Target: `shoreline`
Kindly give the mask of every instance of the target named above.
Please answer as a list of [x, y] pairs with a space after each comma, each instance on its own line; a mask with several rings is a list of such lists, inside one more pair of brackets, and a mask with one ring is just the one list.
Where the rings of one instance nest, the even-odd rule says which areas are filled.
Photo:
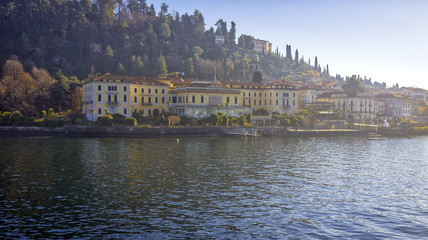
[[[290, 129], [267, 127], [263, 128], [247, 127], [204, 127], [200, 126], [184, 127], [160, 127], [146, 128], [119, 126], [112, 127], [96, 126], [86, 126], [66, 125], [62, 127], [53, 128], [26, 126], [0, 126], [0, 136], [47, 136], [70, 137], [105, 138], [164, 138], [187, 137], [235, 137], [226, 135], [224, 130], [237, 129], [257, 129], [261, 137], [262, 136], [289, 137], [310, 137], [333, 136], [353, 135], [356, 136], [366, 136], [371, 131], [363, 131], [351, 129]], [[406, 137], [424, 135], [422, 134], [412, 134], [407, 131], [388, 130], [376, 131], [380, 134], [391, 137]]]

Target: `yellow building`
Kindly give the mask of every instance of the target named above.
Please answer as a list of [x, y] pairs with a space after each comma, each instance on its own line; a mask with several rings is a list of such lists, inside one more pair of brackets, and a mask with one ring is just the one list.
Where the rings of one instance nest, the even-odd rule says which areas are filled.
[[242, 105], [244, 106], [251, 107], [255, 111], [266, 111], [270, 116], [274, 113], [282, 114], [286, 114], [293, 115], [298, 113], [298, 90], [297, 86], [293, 86], [279, 81], [273, 81], [268, 83], [247, 83], [241, 82], [223, 83], [223, 85], [234, 89], [238, 89], [241, 91]]
[[272, 52], [272, 43], [269, 42], [269, 41], [257, 39], [253, 39], [254, 47], [254, 49], [253, 50], [257, 52], [270, 53]]
[[117, 113], [131, 118], [133, 112], [139, 112], [144, 116], [157, 115], [163, 112], [168, 111], [179, 116], [202, 118], [206, 117], [213, 113], [221, 112], [229, 116], [236, 116], [245, 115], [257, 111], [271, 115], [275, 113], [293, 115], [298, 113], [298, 87], [283, 82], [275, 81], [267, 83], [227, 82], [221, 84], [217, 82], [204, 82], [178, 78], [154, 78], [121, 76], [111, 75], [107, 73], [83, 84], [83, 112], [88, 120], [95, 121], [101, 116], [105, 115], [107, 111], [112, 114]]
[[199, 118], [207, 117], [213, 113], [221, 112], [225, 115], [239, 117], [239, 116], [249, 114], [251, 109], [242, 105], [241, 92], [239, 89], [226, 88], [218, 85], [218, 83], [208, 82], [194, 82], [191, 86], [172, 89], [170, 96], [171, 96], [171, 103], [170, 112], [179, 116], [185, 116]]
[[85, 115], [88, 120], [96, 121], [99, 116], [105, 115], [106, 111], [112, 114], [118, 113], [127, 117], [131, 117], [133, 112], [141, 112], [143, 116], [154, 115], [164, 112], [167, 107], [169, 84], [160, 82], [153, 78], [137, 77], [119, 76], [111, 75], [107, 73], [83, 84], [83, 105], [82, 109]]

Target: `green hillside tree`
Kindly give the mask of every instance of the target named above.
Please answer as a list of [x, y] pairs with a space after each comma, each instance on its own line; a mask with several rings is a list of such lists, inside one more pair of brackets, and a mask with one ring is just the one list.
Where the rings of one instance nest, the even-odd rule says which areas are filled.
[[167, 69], [167, 65], [164, 57], [161, 55], [156, 61], [154, 68], [154, 75], [164, 74], [168, 73]]

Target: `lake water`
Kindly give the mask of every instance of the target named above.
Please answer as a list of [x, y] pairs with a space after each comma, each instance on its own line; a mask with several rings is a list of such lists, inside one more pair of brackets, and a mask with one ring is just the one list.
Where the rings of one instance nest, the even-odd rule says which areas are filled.
[[158, 239], [346, 239], [420, 239], [428, 237], [428, 137], [400, 138], [389, 138], [384, 141], [370, 141], [363, 137], [346, 137], [307, 138], [272, 138], [266, 137], [242, 139], [238, 138], [181, 138], [179, 142], [174, 138], [132, 139], [34, 137], [0, 137], [0, 238], [61, 238]]

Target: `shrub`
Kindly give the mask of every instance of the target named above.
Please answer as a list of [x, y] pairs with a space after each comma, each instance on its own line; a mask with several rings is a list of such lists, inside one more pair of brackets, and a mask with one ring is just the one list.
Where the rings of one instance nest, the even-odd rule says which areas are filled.
[[126, 118], [126, 117], [118, 113], [111, 115], [115, 123], [124, 123], [124, 122]]
[[100, 116], [98, 119], [98, 123], [99, 121], [100, 125], [105, 126], [111, 126], [114, 121], [113, 117], [111, 116], [113, 115], [103, 115], [105, 116]]
[[42, 125], [46, 127], [52, 128], [59, 127], [63, 126], [65, 123], [66, 122], [62, 119], [58, 118], [51, 119], [47, 118], [46, 117], [43, 121]]
[[137, 112], [133, 112], [132, 115], [132, 117], [136, 119], [139, 124], [140, 122], [140, 125], [143, 121], [143, 117], [141, 113]]
[[82, 113], [68, 113], [67, 117], [68, 117], [69, 122], [74, 125], [77, 125], [82, 123], [84, 118], [84, 114]]
[[181, 118], [178, 116], [169, 116], [168, 118], [171, 125], [173, 126], [177, 124], [177, 126], [180, 122]]
[[126, 118], [124, 122], [127, 126], [131, 126], [133, 127], [137, 126], [137, 120], [135, 118], [131, 117], [132, 118]]

